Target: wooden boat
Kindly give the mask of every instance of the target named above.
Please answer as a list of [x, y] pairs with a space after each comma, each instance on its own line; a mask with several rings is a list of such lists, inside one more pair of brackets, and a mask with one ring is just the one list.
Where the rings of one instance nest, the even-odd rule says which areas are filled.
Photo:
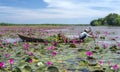
[[22, 40], [24, 42], [44, 42], [44, 39], [36, 38], [29, 37], [18, 34], [18, 35]]
[[[25, 36], [18, 34], [18, 35], [22, 40], [24, 42], [46, 42], [46, 40], [44, 39], [38, 38], [34, 38]], [[80, 43], [81, 41], [80, 40], [76, 40], [75, 43]], [[70, 42], [66, 42], [69, 43], [73, 43], [73, 40], [68, 41]], [[57, 42], [60, 43], [64, 43], [62, 42]], [[51, 42], [52, 42], [52, 41], [51, 40]]]

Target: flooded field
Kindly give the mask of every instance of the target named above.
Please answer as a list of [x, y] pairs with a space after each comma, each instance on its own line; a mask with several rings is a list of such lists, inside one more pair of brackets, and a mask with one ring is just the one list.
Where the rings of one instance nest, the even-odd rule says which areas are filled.
[[[69, 43], [63, 41], [62, 43], [57, 42], [58, 41], [57, 38], [53, 37], [53, 35], [57, 35], [57, 34], [61, 33], [65, 35], [65, 37], [69, 38], [74, 41], [76, 38], [77, 40], [79, 35], [85, 28], [86, 30], [87, 26], [65, 26], [61, 27], [0, 27], [0, 70], [3, 72], [120, 72], [120, 31], [119, 33], [120, 27], [106, 27], [102, 26], [98, 27], [91, 27], [93, 34], [95, 38], [86, 38], [86, 41], [81, 43], [82, 42], [76, 43], [78, 42]], [[17, 34], [20, 34], [29, 37], [45, 39], [46, 40], [51, 42], [22, 42], [22, 41]], [[53, 40], [56, 40], [56, 42], [55, 44]], [[9, 41], [7, 40], [8, 38], [9, 40]]]

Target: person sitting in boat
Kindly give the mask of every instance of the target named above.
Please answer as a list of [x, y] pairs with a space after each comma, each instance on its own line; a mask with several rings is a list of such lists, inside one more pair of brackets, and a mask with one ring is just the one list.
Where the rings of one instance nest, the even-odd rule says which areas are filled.
[[92, 37], [94, 36], [90, 35], [91, 31], [90, 29], [86, 29], [79, 35], [79, 39], [82, 41], [85, 41], [83, 40], [87, 37]]

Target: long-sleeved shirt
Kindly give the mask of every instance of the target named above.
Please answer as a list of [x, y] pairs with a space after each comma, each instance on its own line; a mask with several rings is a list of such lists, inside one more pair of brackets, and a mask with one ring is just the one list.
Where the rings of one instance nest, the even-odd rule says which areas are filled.
[[86, 32], [82, 32], [79, 36], [79, 38], [84, 38], [88, 36], [89, 37], [91, 37], [91, 35], [90, 35]]

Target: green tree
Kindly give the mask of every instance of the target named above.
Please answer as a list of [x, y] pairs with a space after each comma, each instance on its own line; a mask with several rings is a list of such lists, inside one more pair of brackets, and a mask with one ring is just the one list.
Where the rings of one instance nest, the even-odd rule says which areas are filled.
[[120, 26], [120, 17], [119, 17], [115, 19], [115, 25]]
[[120, 26], [120, 15], [119, 15], [115, 13], [110, 13], [110, 14], [103, 18], [99, 18], [91, 21], [90, 25], [94, 26], [105, 25], [118, 26]]
[[98, 21], [99, 20], [93, 20], [90, 24], [90, 25], [95, 26], [99, 26], [100, 25]]
[[112, 13], [105, 17], [106, 20], [109, 25], [114, 25], [116, 23], [115, 20], [118, 16], [119, 18], [119, 15], [114, 13], [112, 14]]

